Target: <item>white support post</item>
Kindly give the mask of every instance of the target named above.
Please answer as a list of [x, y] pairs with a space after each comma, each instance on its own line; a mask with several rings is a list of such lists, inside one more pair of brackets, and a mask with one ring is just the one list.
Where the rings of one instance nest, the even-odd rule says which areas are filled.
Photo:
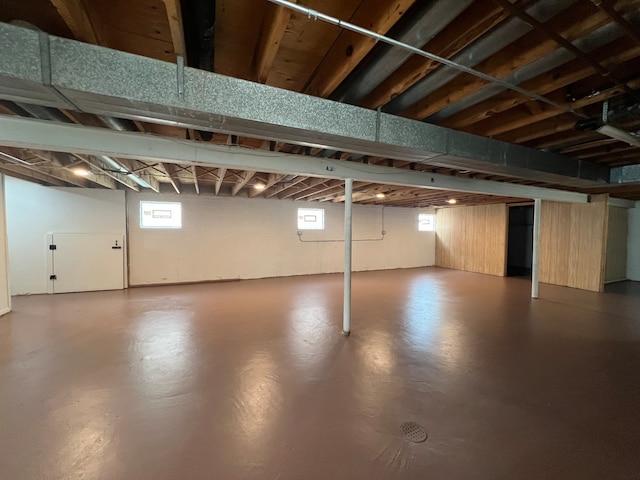
[[343, 335], [349, 335], [351, 327], [351, 282], [352, 260], [352, 205], [353, 179], [349, 178], [345, 180], [345, 247], [344, 270], [344, 293], [343, 316]]
[[3, 315], [11, 311], [11, 295], [9, 283], [10, 279], [8, 260], [8, 243], [7, 236], [6, 213], [7, 212], [6, 201], [5, 176], [0, 173], [0, 315]]
[[535, 300], [539, 295], [539, 273], [540, 241], [540, 228], [541, 206], [541, 198], [536, 198], [534, 202], [534, 213], [533, 236], [532, 270], [532, 290], [531, 295]]

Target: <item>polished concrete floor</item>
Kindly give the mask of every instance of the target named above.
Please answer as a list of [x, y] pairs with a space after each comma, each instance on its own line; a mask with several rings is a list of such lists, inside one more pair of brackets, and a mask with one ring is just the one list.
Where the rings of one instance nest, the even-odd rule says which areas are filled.
[[[139, 288], [123, 291], [14, 298], [14, 312], [0, 319], [0, 479], [152, 479], [427, 479], [640, 479], [640, 283], [613, 284], [604, 295], [542, 285], [540, 301], [529, 300], [529, 281], [431, 268], [398, 271], [359, 273], [354, 276], [353, 335], [341, 336], [341, 276], [329, 275], [182, 286]], [[425, 443], [413, 444], [404, 439], [399, 425], [408, 420], [421, 424], [430, 435]]]

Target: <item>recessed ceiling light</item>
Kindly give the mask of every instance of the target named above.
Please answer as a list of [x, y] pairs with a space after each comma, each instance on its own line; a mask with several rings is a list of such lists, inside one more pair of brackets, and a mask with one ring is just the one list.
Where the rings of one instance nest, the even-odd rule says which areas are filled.
[[265, 189], [266, 185], [262, 183], [258, 183], [253, 185], [253, 188], [260, 191]]
[[77, 168], [73, 170], [73, 172], [74, 174], [80, 176], [88, 176], [90, 172], [87, 170], [83, 168]]
[[385, 194], [383, 193], [376, 193], [375, 197], [379, 199], [385, 198]]
[[457, 200], [453, 198], [452, 199], [448, 199], [447, 202], [447, 203], [452, 204], [456, 204], [457, 202]]

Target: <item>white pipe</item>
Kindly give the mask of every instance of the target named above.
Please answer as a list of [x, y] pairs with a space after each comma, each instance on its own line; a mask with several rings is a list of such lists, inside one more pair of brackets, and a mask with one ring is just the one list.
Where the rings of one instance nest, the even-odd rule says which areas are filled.
[[343, 316], [343, 334], [349, 335], [351, 327], [351, 283], [352, 261], [352, 209], [353, 179], [348, 177], [345, 181], [345, 254], [344, 263], [344, 293]]
[[534, 213], [533, 236], [532, 270], [532, 291], [531, 295], [535, 300], [539, 295], [539, 275], [540, 239], [540, 230], [541, 208], [541, 199], [537, 197], [534, 201]]
[[419, 56], [425, 57], [458, 70], [502, 86], [507, 89], [515, 91], [531, 99], [535, 99], [583, 118], [588, 118], [585, 114], [570, 107], [565, 104], [561, 104], [539, 94], [524, 89], [508, 82], [463, 65], [415, 47], [411, 45], [377, 33], [308, 8], [297, 4], [287, 0], [269, 0], [270, 2], [290, 9], [306, 15], [315, 20], [320, 20], [371, 38], [408, 51]]

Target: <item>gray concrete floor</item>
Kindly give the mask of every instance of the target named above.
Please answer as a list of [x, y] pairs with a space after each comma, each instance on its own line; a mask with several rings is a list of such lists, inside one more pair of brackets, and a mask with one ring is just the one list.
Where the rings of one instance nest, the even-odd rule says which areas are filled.
[[[640, 479], [640, 283], [615, 284], [600, 294], [543, 285], [539, 301], [529, 300], [529, 281], [432, 268], [360, 273], [354, 276], [353, 335], [341, 336], [341, 276], [329, 275], [182, 286], [139, 288], [122, 291], [14, 298], [14, 312], [0, 319], [0, 479], [27, 479], [413, 479]], [[413, 420], [424, 426], [430, 436], [424, 444], [411, 444], [402, 437], [400, 423]]]

